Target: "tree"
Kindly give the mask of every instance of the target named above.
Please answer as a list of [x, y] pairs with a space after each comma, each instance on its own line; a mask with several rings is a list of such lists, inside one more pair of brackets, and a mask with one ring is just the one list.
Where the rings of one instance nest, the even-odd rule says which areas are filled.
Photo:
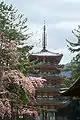
[[[28, 36], [27, 31], [28, 30], [27, 23], [27, 18], [24, 18], [24, 15], [18, 13], [18, 10], [13, 7], [12, 5], [8, 5], [3, 2], [1, 2], [0, 5], [0, 34], [1, 32], [0, 37], [0, 81], [1, 79], [0, 84], [0, 86], [3, 86], [2, 75], [3, 77], [3, 72], [9, 70], [18, 69], [18, 67], [20, 64], [18, 60], [20, 56], [21, 53], [17, 51], [17, 45], [20, 45], [22, 40], [26, 39], [26, 40], [30, 37], [30, 33]], [[26, 46], [26, 50], [29, 51], [29, 48], [31, 47]], [[2, 89], [6, 89], [2, 87], [1, 90], [2, 92]], [[24, 50], [24, 46], [22, 49]], [[26, 55], [25, 56], [26, 58]]]
[[8, 99], [10, 102], [15, 104], [15, 103], [20, 106], [22, 105], [26, 105], [29, 101], [29, 97], [30, 99], [30, 103], [34, 104], [36, 102], [35, 95], [35, 91], [37, 87], [43, 87], [44, 82], [45, 80], [40, 78], [32, 77], [26, 78], [17, 68], [17, 67], [19, 64], [18, 59], [20, 54], [17, 50], [17, 48], [16, 41], [18, 45], [18, 40], [12, 41], [14, 40], [10, 40], [8, 39], [7, 41], [6, 36], [5, 38], [2, 32], [0, 35], [0, 51], [1, 49], [0, 58], [0, 70], [1, 74], [0, 79], [0, 94], [3, 94], [2, 99], [1, 97], [2, 101], [1, 102], [6, 100], [4, 99]]
[[76, 42], [72, 42], [68, 40], [67, 39], [67, 43], [70, 45], [67, 45], [69, 50], [73, 53], [77, 52], [77, 53], [76, 57], [73, 58], [73, 62], [76, 62], [74, 61], [79, 62], [80, 62], [80, 26], [78, 26], [78, 30], [74, 29], [75, 30], [71, 32], [75, 35], [76, 39]]
[[[10, 96], [9, 97], [15, 98], [16, 102], [17, 101], [23, 102], [23, 104], [26, 104], [28, 100], [29, 99], [27, 95], [28, 95], [20, 85], [17, 85], [13, 84], [13, 88], [12, 88], [12, 84], [7, 82], [6, 86], [4, 85], [3, 78], [3, 74], [6, 72], [4, 71], [10, 72], [8, 71], [18, 69], [18, 67], [20, 64], [18, 60], [21, 54], [21, 53], [17, 51], [17, 45], [20, 45], [22, 40], [27, 40], [30, 36], [32, 34], [25, 34], [28, 29], [27, 24], [27, 18], [24, 18], [22, 14], [18, 14], [18, 10], [16, 10], [11, 4], [10, 6], [6, 4], [3, 2], [1, 2], [0, 5], [0, 34], [1, 32], [0, 37], [0, 92], [3, 92], [3, 90], [5, 94], [7, 90], [8, 91]], [[26, 50], [29, 51], [29, 48], [31, 47], [26, 46]], [[14, 87], [16, 88], [14, 92]], [[24, 50], [24, 46], [22, 49]], [[15, 79], [17, 79], [16, 77]], [[11, 87], [12, 89], [10, 89]], [[18, 98], [19, 96], [19, 100]], [[26, 55], [25, 56], [26, 58]], [[25, 97], [22, 97], [23, 96]]]
[[27, 24], [27, 19], [26, 17], [25, 19], [23, 14], [19, 14], [17, 9], [14, 8], [13, 5], [8, 5], [3, 2], [1, 2], [0, 5], [0, 32], [4, 32], [4, 34], [8, 39], [13, 40], [17, 40], [15, 39], [22, 40], [27, 40], [31, 35], [32, 34], [27, 34], [28, 27]]
[[19, 64], [18, 69], [20, 69], [22, 73], [23, 72], [26, 76], [28, 71], [27, 69], [29, 68], [29, 64], [31, 66], [28, 60], [27, 61], [26, 53], [27, 55], [30, 49], [31, 51], [32, 47], [33, 46], [27, 46], [29, 45], [24, 46], [22, 42], [22, 41], [26, 40], [32, 36], [32, 33], [26, 34], [29, 32], [27, 32], [29, 28], [28, 27], [27, 22], [27, 18], [24, 17], [24, 15], [19, 13], [17, 9], [12, 6], [14, 5], [8, 5], [3, 2], [1, 2], [0, 5], [0, 33], [4, 33], [4, 37], [6, 37], [6, 40], [17, 40], [18, 42], [18, 43], [16, 42], [17, 45], [22, 45], [22, 47], [17, 49], [20, 54], [19, 57], [19, 62], [22, 64]]
[[[19, 65], [18, 59], [20, 54], [17, 52], [17, 48], [16, 41], [18, 45], [18, 40], [13, 41], [13, 40], [6, 39], [6, 36], [5, 38], [2, 32], [0, 35], [0, 92], [5, 92], [6, 94], [6, 91], [9, 92], [9, 97], [10, 95], [13, 96], [13, 98], [15, 98], [16, 101], [20, 101], [21, 103], [25, 104], [29, 101], [28, 94], [26, 91], [24, 91], [20, 85], [21, 84], [11, 84], [13, 83], [9, 81], [11, 80], [17, 80], [18, 78], [17, 76], [16, 78], [16, 73], [15, 75], [13, 70], [17, 69], [18, 63]], [[10, 74], [11, 70], [13, 72], [14, 76], [11, 75], [13, 74]], [[12, 78], [9, 78], [9, 74], [12, 76]], [[6, 77], [3, 76], [7, 73], [8, 76], [4, 76]], [[10, 94], [10, 93], [14, 93], [15, 94]], [[19, 96], [24, 96], [24, 98], [22, 97]], [[16, 95], [18, 97], [14, 97]], [[15, 76], [15, 79], [12, 79], [14, 78]], [[5, 82], [4, 80], [5, 78]], [[6, 81], [6, 85], [5, 83]], [[25, 98], [25, 102], [24, 100]], [[10, 100], [10, 97], [9, 98]], [[17, 99], [18, 98], [20, 99]]]
[[71, 32], [75, 35], [76, 39], [76, 42], [72, 42], [68, 40], [66, 40], [68, 44], [69, 45], [67, 45], [70, 52], [75, 53], [76, 53], [75, 58], [74, 56], [70, 63], [68, 67], [67, 65], [67, 69], [66, 67], [65, 72], [68, 71], [70, 71], [72, 75], [70, 76], [72, 77], [64, 79], [65, 84], [69, 87], [77, 78], [78, 80], [78, 78], [80, 75], [80, 26], [78, 26], [78, 30], [75, 29]]
[[[21, 71], [25, 74], [25, 77], [19, 70], [20, 68], [20, 71], [22, 66], [22, 69], [25, 69], [24, 65], [26, 65], [27, 72], [29, 71], [27, 67], [27, 66], [31, 66], [29, 67], [30, 68], [32, 67], [27, 59], [26, 55], [31, 48], [32, 50], [32, 46], [24, 46], [21, 48], [17, 48], [18, 45], [22, 45], [24, 44], [20, 42], [24, 40], [29, 38], [31, 34], [30, 35], [22, 33], [24, 29], [26, 33], [27, 27], [25, 25], [27, 21], [27, 19], [23, 20], [23, 15], [19, 14], [16, 17], [17, 10], [14, 9], [12, 5], [10, 6], [7, 5], [3, 2], [1, 2], [0, 5], [0, 41], [0, 94], [2, 95], [1, 102], [3, 105], [3, 109], [4, 113], [3, 114], [5, 113], [4, 108], [5, 107], [4, 103], [5, 99], [6, 99], [10, 100], [8, 101], [9, 103], [14, 101], [17, 105], [19, 104], [24, 105], [25, 103], [25, 106], [27, 102], [29, 102], [29, 97], [31, 101], [30, 102], [36, 102], [35, 99], [35, 90], [37, 87], [41, 87], [41, 84], [43, 87], [43, 82], [42, 82], [40, 77], [39, 79], [33, 78], [35, 79], [34, 82], [30, 82], [30, 80], [34, 81], [30, 78], [26, 78], [26, 70]], [[24, 62], [25, 60], [25, 64]]]
[[[35, 96], [35, 92], [36, 88], [40, 87], [44, 87], [44, 83], [46, 80], [41, 78], [33, 77], [26, 77], [20, 72], [16, 70], [11, 70], [7, 71], [4, 71], [3, 78], [3, 84], [7, 91], [6, 94], [4, 91], [5, 98], [7, 94], [7, 99], [9, 100], [8, 103], [10, 104], [11, 101], [12, 105], [13, 105], [17, 106], [16, 105], [23, 108], [23, 105], [26, 105], [26, 103], [31, 103], [29, 104], [34, 105], [36, 102]], [[5, 104], [3, 104], [4, 102], [0, 101], [1, 104], [0, 109], [0, 116], [4, 116], [4, 115], [6, 111], [5, 111], [7, 108], [7, 106], [5, 110]], [[10, 111], [11, 107], [9, 107], [9, 109], [7, 110], [9, 110], [7, 114], [10, 113], [8, 114], [12, 113]], [[27, 94], [28, 92], [29, 96], [27, 96], [26, 92]], [[0, 98], [1, 96], [1, 91], [0, 93]], [[29, 100], [28, 98], [30, 98], [30, 102]], [[5, 99], [3, 100], [5, 101]]]
[[30, 62], [28, 58], [29, 54], [28, 50], [29, 52], [30, 48], [31, 50], [33, 46], [32, 47], [30, 46], [25, 47], [27, 46], [22, 47], [24, 48], [19, 48], [18, 46], [18, 50], [20, 54], [20, 56], [18, 60], [20, 64], [18, 65], [18, 69], [26, 76], [27, 76], [31, 73], [36, 72], [38, 71], [34, 69], [35, 61]]

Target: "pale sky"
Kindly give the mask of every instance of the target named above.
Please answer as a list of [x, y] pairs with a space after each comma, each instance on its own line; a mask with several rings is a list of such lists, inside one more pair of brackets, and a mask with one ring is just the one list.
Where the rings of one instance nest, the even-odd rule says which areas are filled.
[[[67, 47], [67, 43], [65, 39], [68, 39], [72, 41], [75, 41], [75, 38], [72, 32], [73, 29], [77, 29], [80, 24], [80, 0], [4, 0], [5, 2], [9, 4], [13, 4], [19, 11], [20, 12], [25, 15], [28, 19], [28, 27], [30, 28], [30, 32], [33, 32], [33, 36], [30, 38], [32, 43], [34, 43], [35, 47], [34, 50], [35, 52], [40, 50], [42, 45], [40, 41], [42, 40], [43, 24], [45, 18], [46, 23], [47, 35], [47, 49], [54, 52], [62, 53], [63, 55], [63, 57], [61, 63], [66, 63], [70, 62], [73, 56], [73, 54], [69, 52], [68, 48]], [[36, 42], [32, 42], [32, 41], [34, 41]], [[38, 44], [39, 42], [39, 46]], [[1, 1], [3, 0], [0, 0]]]

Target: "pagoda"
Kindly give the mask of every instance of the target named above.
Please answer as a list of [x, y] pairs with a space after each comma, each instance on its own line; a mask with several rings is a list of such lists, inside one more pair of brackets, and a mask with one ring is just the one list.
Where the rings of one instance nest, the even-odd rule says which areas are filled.
[[39, 72], [35, 74], [31, 74], [32, 76], [36, 76], [41, 77], [47, 80], [45, 83], [44, 87], [42, 88], [37, 88], [36, 93], [36, 100], [37, 102], [35, 106], [36, 106], [41, 109], [42, 112], [41, 117], [42, 117], [41, 120], [55, 120], [56, 116], [55, 117], [55, 112], [56, 112], [58, 108], [60, 108], [64, 107], [66, 103], [65, 100], [65, 98], [64, 100], [62, 96], [61, 98], [59, 91], [60, 87], [60, 83], [61, 84], [63, 79], [62, 78], [60, 74], [61, 68], [64, 68], [62, 67], [64, 66], [59, 64], [62, 58], [63, 54], [55, 53], [52, 52], [47, 50], [46, 48], [47, 44], [46, 35], [46, 28], [45, 23], [44, 21], [43, 32], [43, 38], [42, 45], [43, 47], [41, 51], [36, 53], [30, 54], [29, 59], [31, 61], [36, 61], [34, 67], [35, 70], [39, 71]]

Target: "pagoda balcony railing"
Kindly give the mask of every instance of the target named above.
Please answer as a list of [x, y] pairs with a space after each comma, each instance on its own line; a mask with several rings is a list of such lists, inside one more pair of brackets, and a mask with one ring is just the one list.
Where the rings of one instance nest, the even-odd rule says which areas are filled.
[[45, 61], [37, 63], [37, 65], [57, 65], [53, 62], [46, 62]]
[[34, 74], [30, 74], [30, 76], [37, 77], [42, 77], [47, 78], [45, 77], [50, 78], [61, 78], [62, 77], [61, 74], [55, 74], [51, 73], [53, 74], [45, 72], [44, 73]]
[[35, 66], [35, 69], [38, 70], [44, 70], [42, 71], [47, 70], [45, 71], [52, 70], [61, 71], [61, 66], [57, 65], [38, 65], [40, 66]]
[[46, 84], [45, 83], [44, 88], [54, 88], [54, 85], [56, 89], [57, 88], [59, 90], [58, 84], [55, 86], [56, 83], [52, 84]]
[[68, 99], [64, 99], [49, 97], [51, 98], [44, 97], [46, 98], [40, 97], [39, 97], [36, 99], [37, 103], [44, 104], [50, 104], [54, 103], [52, 104], [60, 103], [64, 103], [68, 102]]
[[36, 89], [38, 90], [35, 91], [39, 92], [38, 91], [42, 92], [41, 91], [47, 92], [45, 91], [59, 91], [59, 88], [56, 86], [48, 86], [46, 87], [45, 85], [44, 87], [40, 88], [42, 87]]
[[56, 97], [58, 96], [55, 97], [51, 95], [52, 96], [48, 96], [44, 95], [46, 96], [37, 96], [36, 100], [37, 99], [44, 100], [55, 100], [64, 101], [70, 99], [67, 97], [61, 97], [63, 96]]
[[39, 62], [37, 65], [37, 66], [42, 65], [40, 66], [45, 65], [49, 66], [47, 65], [51, 66], [49, 65], [54, 66], [59, 66], [64, 67], [64, 65], [59, 65], [61, 64], [57, 65], [59, 64], [55, 64], [55, 62]]
[[50, 79], [48, 78], [52, 79], [57, 78], [61, 78], [61, 75], [56, 75], [50, 74], [46, 74], [42, 76], [46, 79], [46, 78]]

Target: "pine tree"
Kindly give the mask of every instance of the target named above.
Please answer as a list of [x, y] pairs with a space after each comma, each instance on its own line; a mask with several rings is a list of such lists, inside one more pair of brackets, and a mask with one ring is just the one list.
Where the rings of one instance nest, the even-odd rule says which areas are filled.
[[26, 56], [33, 47], [34, 46], [27, 46], [29, 45], [24, 46], [24, 42], [22, 41], [26, 40], [32, 36], [32, 33], [27, 34], [29, 33], [27, 32], [29, 28], [28, 27], [27, 22], [27, 18], [25, 18], [23, 14], [20, 14], [16, 8], [15, 9], [13, 5], [7, 5], [6, 3], [2, 2], [0, 4], [0, 33], [3, 33], [5, 38], [7, 39], [5, 40], [11, 40], [16, 41], [14, 40], [18, 41], [18, 43], [16, 42], [17, 45], [21, 45], [23, 47], [19, 48], [19, 46], [17, 49], [20, 55], [19, 54], [19, 58], [18, 60], [20, 61], [17, 61], [21, 64], [18, 64], [17, 68], [22, 72], [23, 72], [25, 76], [26, 76], [29, 71], [31, 68], [30, 62], [28, 61], [27, 56]]
[[71, 73], [71, 77], [69, 78], [64, 79], [64, 81], [65, 85], [69, 87], [72, 83], [76, 81], [76, 78], [77, 80], [80, 76], [80, 27], [79, 25], [77, 30], [75, 29], [71, 32], [75, 35], [76, 39], [76, 42], [72, 42], [68, 40], [66, 40], [68, 44], [69, 45], [67, 45], [70, 52], [72, 53], [76, 53], [75, 58], [74, 56], [70, 63], [68, 67], [67, 65], [67, 69], [66, 67], [65, 72], [68, 71], [72, 72]]
[[[5, 87], [5, 85], [3, 81], [4, 77], [3, 77], [5, 72], [9, 72], [8, 73], [12, 70], [18, 70], [18, 65], [19, 67], [20, 63], [18, 59], [20, 58], [21, 54], [22, 53], [17, 50], [17, 46], [21, 44], [21, 40], [22, 41], [26, 39], [27, 40], [31, 35], [32, 34], [27, 34], [28, 27], [27, 26], [27, 18], [23, 18], [25, 17], [21, 14], [18, 14], [18, 10], [17, 10], [12, 6], [14, 5], [8, 5], [3, 2], [1, 2], [0, 5], [0, 93], [2, 93], [2, 92], [6, 94], [6, 91], [8, 91], [10, 95], [11, 92], [11, 96], [16, 100], [16, 96], [15, 95], [17, 95], [18, 98], [20, 96], [18, 95], [22, 95], [22, 91], [21, 94], [16, 94], [14, 93], [14, 91], [12, 95], [11, 90], [7, 89], [6, 86], [10, 85], [7, 83]], [[28, 99], [27, 93], [24, 93], [24, 98], [26, 103]], [[30, 49], [30, 47], [28, 46], [26, 46], [26, 51], [27, 53]], [[24, 47], [22, 48], [23, 52], [25, 52]], [[17, 86], [20, 87], [20, 86], [21, 85]], [[7, 80], [9, 79], [4, 79]], [[17, 79], [16, 77], [15, 79]], [[17, 89], [16, 92], [17, 93]], [[26, 58], [26, 55], [25, 56]], [[6, 98], [6, 95], [5, 96]]]
[[6, 37], [11, 40], [17, 40], [15, 39], [22, 40], [27, 40], [31, 35], [32, 34], [27, 34], [27, 30], [29, 29], [27, 23], [27, 18], [24, 17], [24, 15], [19, 13], [17, 9], [12, 6], [14, 5], [7, 5], [6, 3], [2, 2], [0, 4], [0, 32], [3, 32]]
[[77, 53], [76, 57], [73, 58], [72, 62], [80, 62], [80, 26], [78, 26], [78, 30], [74, 29], [75, 30], [71, 32], [74, 34], [76, 38], [76, 42], [72, 42], [68, 40], [67, 41], [68, 45], [67, 45], [69, 50], [73, 53]]

